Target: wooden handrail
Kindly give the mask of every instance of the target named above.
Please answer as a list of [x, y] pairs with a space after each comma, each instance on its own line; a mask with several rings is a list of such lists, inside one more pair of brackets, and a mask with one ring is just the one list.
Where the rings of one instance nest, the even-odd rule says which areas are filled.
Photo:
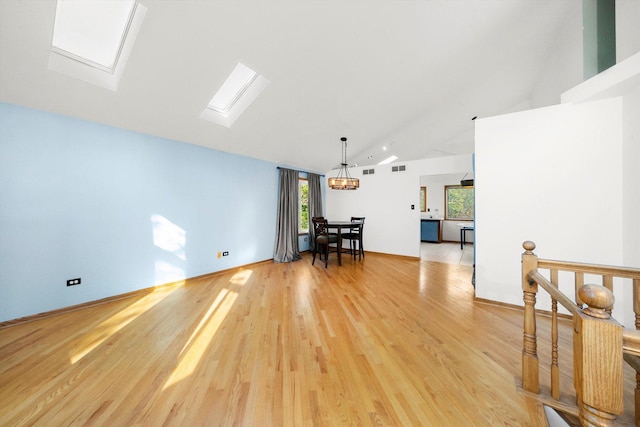
[[[536, 317], [536, 300], [539, 284], [552, 298], [551, 363], [551, 394], [554, 399], [559, 399], [558, 345], [557, 330], [557, 304], [559, 303], [571, 313], [573, 321], [573, 348], [574, 384], [580, 420], [584, 426], [612, 426], [617, 416], [623, 413], [623, 360], [631, 361], [637, 372], [640, 365], [640, 330], [627, 330], [611, 317], [614, 302], [613, 287], [614, 278], [632, 279], [635, 320], [636, 328], [640, 328], [640, 269], [623, 267], [540, 259], [534, 253], [535, 243], [529, 241], [522, 243], [525, 251], [522, 255], [522, 285], [524, 305], [524, 329], [522, 359], [522, 373], [523, 387], [526, 391], [537, 394], [539, 390], [539, 364], [537, 350]], [[575, 302], [559, 290], [558, 274], [559, 270], [574, 273]], [[637, 385], [635, 393], [636, 409], [636, 425], [640, 425], [640, 375], [636, 375]], [[601, 285], [585, 284], [585, 274], [601, 276]], [[550, 280], [540, 273], [537, 269], [549, 269]]]
[[539, 272], [532, 270], [528, 274], [532, 281], [543, 287], [551, 296], [554, 299], [560, 303], [564, 307], [571, 312], [572, 315], [576, 315], [580, 312], [580, 308], [569, 298], [565, 295], [559, 290], [543, 276]]
[[622, 333], [623, 341], [623, 349], [624, 353], [631, 354], [636, 356], [640, 356], [640, 331], [625, 328]]
[[623, 278], [636, 279], [640, 279], [640, 269], [638, 268], [624, 267], [582, 263], [553, 260], [543, 259], [538, 259], [538, 268], [555, 269], [562, 271], [568, 271], [589, 274], [613, 276]]

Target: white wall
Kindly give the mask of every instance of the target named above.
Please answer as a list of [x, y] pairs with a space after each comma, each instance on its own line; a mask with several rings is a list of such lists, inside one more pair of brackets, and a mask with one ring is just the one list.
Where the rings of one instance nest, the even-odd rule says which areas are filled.
[[583, 81], [583, 61], [582, 54], [583, 50], [582, 31], [582, 7], [574, 10], [560, 29], [539, 74], [531, 95], [531, 107], [536, 108], [559, 104], [560, 100], [560, 94]]
[[[640, 268], [640, 189], [637, 184], [637, 166], [640, 153], [640, 53], [635, 53], [613, 67], [561, 94], [564, 105], [476, 121], [476, 230], [477, 280], [477, 295], [485, 298], [521, 304], [520, 287], [491, 279], [492, 275], [506, 273], [516, 281], [520, 280], [520, 240], [534, 240], [538, 245], [536, 252], [540, 257]], [[491, 215], [498, 213], [493, 205], [502, 197], [491, 185], [505, 184], [504, 172], [527, 177], [523, 185], [508, 185], [516, 196], [512, 199], [529, 207], [525, 212], [513, 212], [518, 220], [501, 221], [502, 226], [509, 224], [517, 238], [496, 240], [497, 222]], [[634, 327], [632, 284], [628, 281], [614, 283], [617, 300], [614, 316], [628, 327]], [[558, 182], [563, 187], [568, 182], [577, 182], [571, 193], [581, 197], [568, 200], [559, 199]], [[499, 253], [501, 245], [518, 245], [518, 258], [512, 253]], [[491, 238], [486, 245], [483, 236]], [[630, 33], [638, 34], [638, 28]]]
[[636, 53], [640, 51], [640, 1], [636, 0], [616, 0], [616, 55], [617, 63], [621, 62]]
[[[617, 265], [623, 263], [622, 195], [622, 98], [616, 98], [575, 105], [562, 105], [480, 120], [476, 124], [476, 295], [482, 298], [514, 304], [522, 304], [520, 260], [523, 240], [533, 240], [537, 245], [536, 254], [543, 258]], [[565, 293], [572, 295], [572, 288], [562, 288]]]
[[[463, 176], [466, 171], [472, 170], [472, 155], [460, 155], [381, 165], [350, 168], [351, 175], [360, 179], [360, 189], [352, 191], [327, 190], [325, 214], [328, 218], [338, 220], [349, 220], [351, 216], [366, 216], [364, 242], [364, 250], [420, 258], [420, 220], [419, 199], [420, 176], [430, 174], [445, 174], [460, 172]], [[391, 172], [392, 165], [406, 165], [406, 172]], [[375, 168], [374, 175], [362, 175], [362, 169]], [[327, 177], [334, 176], [338, 171], [332, 170], [326, 173]], [[415, 209], [411, 209], [412, 204]]]
[[623, 224], [625, 232], [624, 259], [625, 265], [640, 267], [640, 192], [638, 166], [640, 155], [640, 85], [624, 97], [624, 128], [623, 139], [624, 143], [623, 152], [624, 171], [623, 176], [624, 220]]
[[[531, 96], [531, 107], [536, 108], [554, 105], [560, 103], [560, 94], [583, 82], [583, 38], [582, 30], [583, 26], [582, 9], [581, 7], [574, 10], [567, 18], [557, 35], [553, 44], [549, 50], [549, 54], [539, 74]], [[616, 0], [616, 62], [620, 63], [640, 51], [640, 0]]]
[[[640, 157], [640, 103], [640, 84], [634, 89], [624, 96], [624, 121], [623, 144], [623, 206], [624, 254], [623, 265], [640, 268], [640, 187], [638, 183], [638, 161]], [[626, 304], [625, 323], [628, 327], [632, 327], [634, 316], [630, 304]], [[624, 295], [625, 301], [633, 301], [633, 291], [631, 285], [627, 284]]]

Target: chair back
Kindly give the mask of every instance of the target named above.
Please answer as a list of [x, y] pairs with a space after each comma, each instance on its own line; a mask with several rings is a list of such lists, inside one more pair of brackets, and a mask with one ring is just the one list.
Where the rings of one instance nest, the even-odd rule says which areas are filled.
[[326, 236], [327, 232], [327, 220], [322, 217], [313, 217], [312, 220], [314, 227], [314, 234], [316, 237], [325, 234]]
[[356, 222], [360, 224], [361, 225], [357, 228], [354, 228], [349, 231], [353, 232], [358, 232], [362, 230], [364, 226], [365, 221], [365, 217], [353, 217], [352, 215], [351, 220], [351, 222]]

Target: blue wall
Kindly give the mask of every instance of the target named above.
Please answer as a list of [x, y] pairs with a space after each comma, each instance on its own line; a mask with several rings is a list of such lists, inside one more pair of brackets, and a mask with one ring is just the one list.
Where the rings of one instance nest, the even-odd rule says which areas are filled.
[[[98, 299], [156, 285], [273, 258], [277, 206], [278, 171], [275, 164], [58, 115], [0, 103], [0, 321], [12, 319]], [[66, 279], [82, 278], [82, 285], [66, 287]], [[218, 251], [229, 251], [229, 256], [217, 258]]]

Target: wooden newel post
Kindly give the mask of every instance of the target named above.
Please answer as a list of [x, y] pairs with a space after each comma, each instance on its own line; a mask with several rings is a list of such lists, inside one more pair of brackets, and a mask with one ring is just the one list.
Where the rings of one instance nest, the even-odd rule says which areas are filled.
[[536, 296], [538, 289], [537, 283], [530, 281], [529, 272], [537, 270], [538, 264], [538, 258], [533, 252], [536, 246], [534, 242], [526, 241], [522, 244], [525, 251], [522, 255], [522, 283], [524, 306], [524, 327], [523, 340], [522, 363], [522, 372], [523, 388], [527, 391], [538, 394], [539, 390], [539, 362], [537, 354], [536, 321], [535, 316], [535, 310]]
[[623, 365], [622, 326], [612, 319], [606, 310], [614, 304], [614, 296], [607, 288], [596, 285], [585, 285], [578, 290], [580, 300], [587, 304], [580, 314], [574, 317], [574, 357], [576, 398], [580, 413], [580, 419], [583, 426], [611, 426], [618, 415], [623, 413]]

